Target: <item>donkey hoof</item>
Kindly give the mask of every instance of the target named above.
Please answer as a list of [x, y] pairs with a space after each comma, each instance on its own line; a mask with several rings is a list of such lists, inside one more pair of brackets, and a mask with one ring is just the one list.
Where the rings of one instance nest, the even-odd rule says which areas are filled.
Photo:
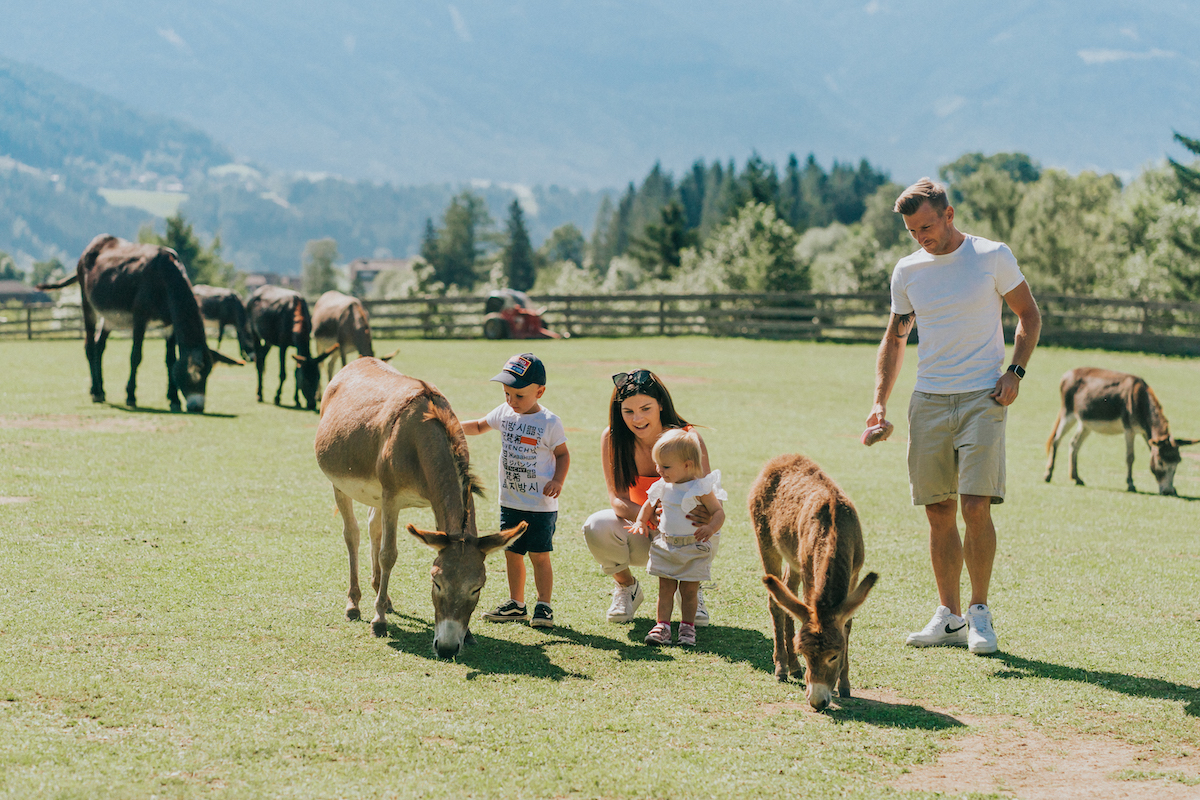
[[380, 638], [387, 636], [387, 625], [385, 621], [376, 621], [372, 623], [372, 631], [375, 637]]
[[104, 393], [98, 394], [92, 394], [92, 403], [104, 403], [106, 399]]
[[1136, 489], [1135, 485], [1131, 484], [1130, 483], [1127, 487], [1127, 491], [1129, 492], [1136, 493]]
[[839, 688], [839, 696], [842, 698], [851, 698], [851, 690], [848, 688]]
[[1085, 484], [1082, 480], [1082, 479], [1077, 478], [1073, 480], [1077, 486], [1084, 486]]
[[345, 613], [346, 619], [350, 621], [357, 621], [361, 619], [361, 611], [357, 608], [348, 608]]
[[182, 406], [180, 402], [176, 401], [170, 404], [170, 411], [173, 413], [182, 413]]
[[472, 645], [476, 644], [476, 640], [472, 633], [467, 629], [463, 640], [465, 645]]

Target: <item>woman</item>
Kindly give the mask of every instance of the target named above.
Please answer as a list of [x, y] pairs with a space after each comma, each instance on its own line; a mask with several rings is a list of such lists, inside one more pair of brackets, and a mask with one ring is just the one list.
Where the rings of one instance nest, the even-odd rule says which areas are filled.
[[[584, 524], [583, 530], [589, 549], [606, 574], [614, 577], [613, 601], [607, 613], [609, 622], [628, 622], [644, 599], [644, 593], [629, 568], [634, 565], [644, 567], [648, 559], [650, 546], [648, 536], [632, 534], [627, 530], [647, 498], [647, 490], [659, 478], [651, 450], [665, 430], [691, 427], [675, 410], [670, 394], [656, 375], [645, 369], [613, 375], [614, 388], [610, 401], [610, 424], [601, 435], [602, 464], [611, 507], [592, 514]], [[701, 592], [696, 617], [696, 626], [708, 625], [708, 613]], [[708, 522], [708, 513], [700, 506], [687, 516], [698, 526]], [[710, 472], [707, 449], [700, 439], [703, 474]]]

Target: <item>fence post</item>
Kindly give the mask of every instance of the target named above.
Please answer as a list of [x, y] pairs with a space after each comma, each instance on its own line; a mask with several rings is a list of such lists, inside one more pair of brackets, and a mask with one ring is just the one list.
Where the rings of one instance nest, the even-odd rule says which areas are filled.
[[665, 309], [666, 303], [665, 299], [660, 297], [659, 302], [659, 336], [665, 336], [666, 321], [665, 316]]
[[565, 302], [564, 317], [564, 328], [567, 334], [575, 335], [572, 330], [571, 315], [571, 300], [567, 299]]
[[33, 337], [32, 326], [32, 306], [26, 306], [27, 328], [27, 340], [31, 341]]

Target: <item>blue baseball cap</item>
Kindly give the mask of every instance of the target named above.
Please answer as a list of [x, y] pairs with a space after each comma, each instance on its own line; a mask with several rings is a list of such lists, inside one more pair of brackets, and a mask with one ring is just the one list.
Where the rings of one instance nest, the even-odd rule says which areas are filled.
[[542, 361], [531, 353], [524, 353], [510, 358], [506, 363], [500, 373], [491, 379], [516, 389], [521, 389], [533, 384], [546, 385], [546, 372]]

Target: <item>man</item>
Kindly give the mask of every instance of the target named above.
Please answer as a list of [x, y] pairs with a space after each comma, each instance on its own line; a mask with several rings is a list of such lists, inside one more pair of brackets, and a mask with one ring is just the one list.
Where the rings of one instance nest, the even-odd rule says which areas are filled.
[[[874, 403], [866, 424], [870, 427], [884, 422], [887, 403], [902, 364], [905, 345], [914, 324], [919, 325], [918, 374], [909, 409], [908, 465], [913, 504], [924, 505], [930, 527], [930, 553], [940, 604], [928, 626], [906, 638], [908, 646], [967, 645], [972, 653], [992, 653], [999, 648], [987, 599], [997, 541], [989, 507], [1003, 502], [1005, 489], [1004, 431], [1007, 407], [1017, 399], [1022, 377], [1040, 335], [1041, 318], [1036, 302], [1008, 246], [958, 231], [953, 214], [944, 188], [925, 177], [902, 192], [894, 207], [921, 249], [899, 261], [892, 276], [890, 321], [878, 351]], [[1001, 322], [1003, 302], [1018, 316], [1011, 364], [1004, 370], [1005, 347]], [[972, 588], [964, 620], [960, 603], [960, 577], [965, 562]], [[960, 504], [965, 530], [960, 540], [956, 518]]]

